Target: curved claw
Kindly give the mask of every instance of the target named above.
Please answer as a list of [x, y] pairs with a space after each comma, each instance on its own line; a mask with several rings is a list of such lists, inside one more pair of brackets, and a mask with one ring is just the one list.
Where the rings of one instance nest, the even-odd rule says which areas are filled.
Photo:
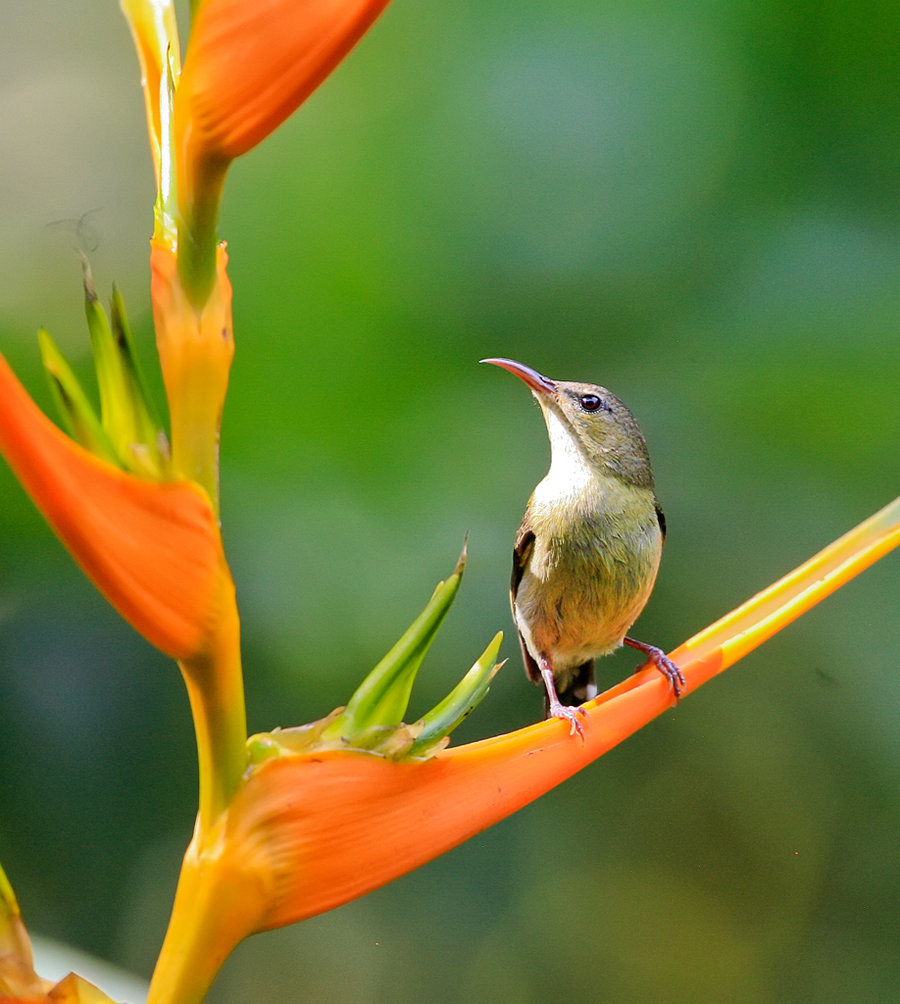
[[586, 717], [587, 713], [583, 707], [577, 707], [567, 706], [557, 702], [552, 702], [548, 710], [547, 718], [556, 718], [570, 722], [570, 735], [577, 733], [580, 739], [584, 740], [583, 725], [579, 718], [579, 715]]
[[680, 698], [686, 686], [686, 682], [683, 674], [679, 667], [660, 650], [657, 650], [657, 654], [651, 654], [651, 661], [653, 661], [659, 671], [664, 675], [671, 685], [676, 700]]
[[658, 647], [644, 643], [629, 637], [623, 639], [624, 643], [646, 654], [648, 658], [669, 682], [677, 701], [686, 687], [686, 681], [682, 672], [676, 664]]

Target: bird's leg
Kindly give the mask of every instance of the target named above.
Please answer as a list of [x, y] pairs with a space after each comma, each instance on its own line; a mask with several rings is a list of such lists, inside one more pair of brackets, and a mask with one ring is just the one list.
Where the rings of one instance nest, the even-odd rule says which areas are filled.
[[556, 691], [552, 663], [548, 656], [541, 654], [538, 659], [541, 675], [547, 692], [548, 700], [547, 716], [567, 720], [570, 724], [570, 735], [576, 732], [583, 741], [583, 726], [578, 715], [586, 716], [585, 710], [580, 707], [573, 707], [564, 705], [560, 702]]
[[669, 682], [672, 688], [676, 700], [680, 697], [686, 686], [686, 682], [682, 672], [677, 665], [673, 662], [657, 647], [626, 636], [623, 640], [625, 644], [646, 654], [656, 667]]

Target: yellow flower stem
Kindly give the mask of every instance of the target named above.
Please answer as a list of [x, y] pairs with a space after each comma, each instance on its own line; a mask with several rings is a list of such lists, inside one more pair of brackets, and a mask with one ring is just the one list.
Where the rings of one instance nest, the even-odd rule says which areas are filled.
[[[171, 219], [174, 207], [173, 192], [174, 173], [172, 163], [171, 106], [172, 91], [180, 75], [181, 63], [175, 6], [173, 0], [120, 0], [120, 5], [131, 29], [140, 66], [150, 144], [158, 190], [158, 197], [162, 212], [157, 222]], [[156, 233], [157, 238], [174, 237], [174, 231], [163, 225]]]
[[198, 828], [201, 835], [208, 833], [221, 813], [225, 810], [238, 787], [247, 764], [246, 747], [247, 727], [240, 652], [239, 627], [231, 578], [225, 575], [222, 588], [228, 592], [215, 634], [201, 653], [179, 662], [188, 693], [196, 735], [199, 771], [199, 801]]
[[[199, 771], [199, 808], [193, 838], [184, 858], [169, 927], [150, 988], [149, 1002], [181, 1004], [199, 1003], [231, 947], [246, 934], [246, 930], [228, 931], [228, 922], [236, 915], [232, 909], [223, 925], [223, 897], [247, 893], [246, 882], [258, 885], [257, 871], [250, 870], [247, 876], [224, 874], [233, 864], [219, 853], [228, 821], [228, 808], [241, 783], [247, 765], [246, 742], [247, 728], [240, 651], [239, 623], [233, 582], [222, 555], [220, 568], [218, 601], [213, 604], [213, 630], [199, 653], [179, 661], [188, 693], [196, 734]], [[224, 945], [214, 940], [224, 927], [230, 938]]]
[[[224, 821], [203, 838], [198, 827], [184, 857], [169, 927], [150, 983], [147, 1004], [200, 1004], [219, 969], [235, 945], [258, 927], [259, 919], [253, 904], [266, 902], [272, 894], [260, 877], [266, 873], [261, 869], [240, 868], [228, 853]], [[242, 901], [248, 905], [245, 909], [237, 908]]]
[[[151, 983], [148, 1004], [190, 1004], [201, 1001], [230, 949], [248, 933], [241, 912], [231, 908], [231, 898], [246, 896], [248, 902], [267, 902], [268, 896], [258, 894], [259, 877], [265, 870], [235, 868], [231, 858], [221, 854], [230, 803], [239, 786], [247, 765], [245, 704], [239, 650], [237, 613], [221, 618], [227, 629], [220, 631], [206, 653], [179, 663], [188, 692], [196, 732], [199, 768], [199, 809], [194, 834], [183, 862], [169, 926]], [[253, 884], [253, 897], [245, 885]], [[231, 920], [236, 930], [227, 930]]]

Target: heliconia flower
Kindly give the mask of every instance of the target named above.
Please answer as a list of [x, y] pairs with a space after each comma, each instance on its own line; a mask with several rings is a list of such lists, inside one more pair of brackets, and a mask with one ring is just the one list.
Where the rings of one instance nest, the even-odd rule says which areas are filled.
[[[0, 354], [0, 451], [42, 514], [86, 574], [121, 615], [152, 644], [179, 661], [189, 695], [196, 728], [200, 766], [200, 819], [207, 825], [230, 798], [244, 770], [246, 728], [240, 658], [239, 625], [233, 581], [226, 562], [216, 514], [203, 487], [183, 477], [137, 474], [124, 469], [108, 436], [105, 455], [96, 455], [61, 431], [37, 407]], [[84, 439], [103, 441], [104, 428], [78, 400], [78, 390], [54, 353], [45, 348], [51, 374]]]
[[6, 360], [0, 355], [0, 451], [45, 518], [92, 581], [120, 613], [155, 646], [177, 659], [187, 658], [203, 650], [222, 613], [228, 610], [230, 586], [216, 519], [205, 492], [186, 480], [155, 482], [135, 476], [94, 455], [68, 437], [43, 414], [13, 374]]
[[202, 0], [192, 26], [187, 52], [175, 99], [175, 129], [180, 145], [178, 158], [188, 176], [203, 162], [229, 161], [251, 149], [283, 122], [335, 68], [387, 5], [387, 0], [224, 0]]
[[[332, 70], [387, 4], [382, 0], [193, 0], [194, 22], [183, 70], [180, 64], [173, 0], [120, 0], [138, 45], [158, 188], [151, 256], [151, 293], [159, 354], [171, 417], [171, 436], [164, 436], [144, 391], [121, 302], [115, 294], [108, 321], [86, 276], [86, 308], [97, 367], [101, 408], [97, 416], [51, 338], [41, 334], [41, 351], [69, 437], [44, 417], [0, 356], [0, 450], [63, 543], [111, 603], [151, 642], [181, 662], [197, 734], [200, 775], [198, 821], [182, 867], [172, 917], [150, 990], [149, 1004], [200, 1002], [229, 951], [248, 934], [298, 921], [351, 900], [432, 859], [537, 798], [670, 707], [674, 698], [664, 678], [648, 667], [586, 705], [583, 738], [558, 719], [450, 750], [447, 735], [485, 695], [497, 668], [498, 634], [449, 696], [415, 724], [403, 722], [414, 676], [458, 588], [464, 560], [436, 590], [419, 617], [342, 708], [308, 726], [246, 737], [237, 608], [218, 525], [218, 434], [233, 352], [231, 296], [226, 253], [215, 232], [226, 167], [280, 124]], [[787, 577], [672, 653], [691, 692], [900, 542], [900, 499]], [[6, 897], [8, 925], [0, 927], [15, 957], [10, 970], [26, 992], [40, 993], [13, 899]], [[81, 988], [71, 981], [58, 999], [77, 1001]]]
[[[357, 898], [445, 852], [547, 792], [672, 706], [674, 698], [666, 681], [649, 666], [585, 705], [584, 740], [570, 735], [567, 723], [552, 719], [509, 734], [439, 752], [423, 762], [352, 750], [320, 749], [262, 757], [248, 772], [228, 807], [204, 836], [196, 833], [184, 860], [170, 927], [151, 986], [149, 1001], [199, 1001], [230, 950], [248, 934], [299, 921]], [[688, 695], [900, 543], [900, 497], [781, 580], [671, 653], [686, 678]]]
[[196, 5], [183, 69], [179, 61], [173, 0], [120, 0], [134, 36], [140, 62], [158, 189], [155, 236], [178, 244], [180, 274], [191, 302], [200, 307], [212, 289], [218, 212], [225, 175], [232, 160], [251, 149], [283, 122], [316, 88], [352, 48], [387, 4], [387, 0], [203, 0]]

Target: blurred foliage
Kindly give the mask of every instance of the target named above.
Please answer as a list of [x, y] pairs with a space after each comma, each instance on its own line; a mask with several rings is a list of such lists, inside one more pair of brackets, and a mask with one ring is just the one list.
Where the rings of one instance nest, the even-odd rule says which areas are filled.
[[[636, 631], [670, 649], [897, 495], [900, 370], [900, 91], [896, 75], [900, 6], [887, 0], [713, 4], [571, 0], [562, 5], [396, 1], [355, 53], [287, 126], [231, 171], [220, 229], [232, 252], [237, 352], [222, 439], [223, 526], [241, 601], [250, 731], [306, 722], [341, 704], [399, 634], [470, 531], [470, 564], [460, 598], [421, 674], [414, 713], [439, 700], [497, 628], [510, 629], [506, 592], [511, 541], [527, 496], [547, 465], [541, 418], [521, 387], [475, 362], [485, 355], [513, 356], [555, 377], [603, 382], [631, 404], [648, 438], [671, 531], [656, 592]], [[209, 999], [354, 1002], [582, 999], [680, 1001], [885, 1000], [900, 984], [900, 754], [896, 557], [888, 558], [721, 678], [559, 790], [432, 865], [327, 916], [246, 942], [227, 963]], [[148, 974], [161, 940], [195, 805], [195, 758], [188, 707], [176, 669], [143, 644], [90, 589], [3, 467], [0, 480], [0, 853], [30, 927]], [[147, 259], [153, 192], [135, 60], [115, 3], [2, 3], [0, 346], [46, 406], [34, 332], [45, 324], [85, 380], [90, 370], [74, 244], [88, 252], [100, 289], [118, 281], [151, 366]], [[511, 660], [456, 741], [515, 728], [539, 716], [542, 696], [525, 681], [510, 632], [503, 651]], [[608, 682], [631, 671], [633, 653], [605, 660]]]

